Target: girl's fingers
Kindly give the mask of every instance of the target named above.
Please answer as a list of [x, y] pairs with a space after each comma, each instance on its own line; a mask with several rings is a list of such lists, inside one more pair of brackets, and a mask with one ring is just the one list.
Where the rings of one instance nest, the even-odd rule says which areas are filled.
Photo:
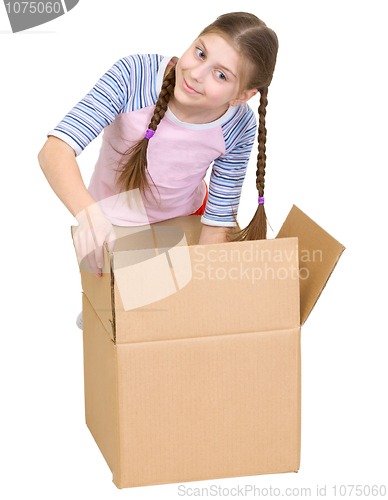
[[88, 244], [89, 251], [87, 255], [88, 257], [88, 261], [90, 266], [91, 272], [92, 272], [96, 275], [100, 277], [101, 271], [97, 263], [96, 252], [99, 250], [96, 247], [94, 239], [91, 233], [89, 233]]
[[98, 246], [95, 251], [94, 253], [97, 266], [97, 267], [100, 271], [103, 267], [104, 260], [103, 251], [103, 246]]
[[78, 247], [79, 255], [81, 262], [81, 269], [87, 272], [91, 272], [97, 275], [101, 275], [100, 270], [97, 265], [97, 262], [95, 254], [95, 246], [93, 238], [91, 232], [86, 232], [81, 235], [77, 242], [75, 242], [76, 250]]
[[84, 238], [81, 238], [81, 234], [77, 234], [74, 239], [74, 242], [76, 250], [79, 265], [83, 270], [87, 264], [85, 258], [87, 254], [86, 247], [86, 242]]
[[83, 211], [77, 217], [79, 224], [78, 228], [73, 238], [79, 264], [81, 268], [88, 272], [91, 272], [100, 277], [104, 262], [104, 256], [103, 245], [106, 240], [110, 252], [115, 248], [116, 236], [113, 227], [109, 221], [100, 211], [98, 207], [92, 206], [87, 209], [88, 218]]

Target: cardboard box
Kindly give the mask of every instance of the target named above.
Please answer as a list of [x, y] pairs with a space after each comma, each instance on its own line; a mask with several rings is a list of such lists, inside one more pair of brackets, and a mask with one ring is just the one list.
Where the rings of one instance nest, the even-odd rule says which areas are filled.
[[300, 465], [301, 433], [301, 387], [300, 328], [310, 313], [344, 249], [341, 245], [294, 205], [276, 239], [197, 246], [201, 229], [200, 216], [179, 217], [146, 227], [129, 228], [115, 227], [118, 238], [113, 254], [105, 247], [103, 276], [98, 278], [80, 266], [83, 291], [84, 372], [86, 423], [113, 474], [113, 482], [119, 488], [274, 473], [297, 472]]

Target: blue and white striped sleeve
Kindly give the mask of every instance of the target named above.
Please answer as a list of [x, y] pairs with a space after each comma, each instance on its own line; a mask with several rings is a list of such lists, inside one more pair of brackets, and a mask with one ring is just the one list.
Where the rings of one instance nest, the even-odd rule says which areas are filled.
[[118, 61], [100, 78], [96, 84], [84, 98], [77, 104], [73, 108], [54, 129], [47, 133], [47, 136], [53, 135], [61, 139], [70, 145], [74, 150], [77, 156], [81, 153], [88, 144], [100, 134], [104, 127], [110, 124], [120, 112], [127, 102], [130, 91], [130, 71], [129, 58], [123, 58]]
[[236, 226], [232, 213], [233, 210], [237, 217], [237, 211], [239, 206], [242, 188], [246, 173], [248, 164], [256, 133], [257, 124], [255, 115], [249, 106], [245, 103], [230, 121], [223, 125], [223, 131], [225, 139], [226, 148], [226, 152], [214, 161], [210, 178], [208, 198], [204, 214], [201, 218], [202, 224], [217, 226], [226, 226], [231, 227]]

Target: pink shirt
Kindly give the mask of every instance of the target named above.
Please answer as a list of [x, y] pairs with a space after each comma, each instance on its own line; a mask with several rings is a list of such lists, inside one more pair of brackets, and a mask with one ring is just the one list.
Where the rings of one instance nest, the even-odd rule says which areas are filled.
[[[149, 194], [150, 201], [142, 199], [144, 210], [129, 208], [125, 200], [125, 192], [118, 195], [115, 186], [115, 171], [110, 167], [122, 158], [115, 150], [124, 152], [135, 142], [143, 137], [154, 111], [155, 105], [131, 112], [118, 115], [112, 124], [105, 128], [100, 154], [88, 190], [114, 225], [141, 225], [190, 214], [198, 210], [202, 204], [206, 193], [206, 187], [203, 180], [212, 161], [219, 156], [225, 153], [225, 142], [220, 125], [227, 117], [206, 125], [196, 126], [180, 122], [169, 110], [159, 125], [155, 134], [149, 141], [147, 156], [148, 169], [152, 179], [147, 175], [151, 189], [158, 201], [159, 195], [153, 183], [157, 185], [162, 202], [160, 209]], [[171, 149], [170, 137], [174, 137], [174, 150]], [[131, 141], [122, 138], [130, 137]]]

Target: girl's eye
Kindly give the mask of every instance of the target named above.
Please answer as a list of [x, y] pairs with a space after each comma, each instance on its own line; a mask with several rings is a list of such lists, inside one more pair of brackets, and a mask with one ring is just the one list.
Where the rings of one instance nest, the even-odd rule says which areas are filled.
[[226, 80], [226, 76], [220, 71], [216, 71], [216, 74], [218, 78], [222, 80]]
[[201, 59], [205, 58], [205, 53], [202, 51], [203, 50], [197, 47], [196, 50], [197, 55], [201, 58], [203, 58]]

